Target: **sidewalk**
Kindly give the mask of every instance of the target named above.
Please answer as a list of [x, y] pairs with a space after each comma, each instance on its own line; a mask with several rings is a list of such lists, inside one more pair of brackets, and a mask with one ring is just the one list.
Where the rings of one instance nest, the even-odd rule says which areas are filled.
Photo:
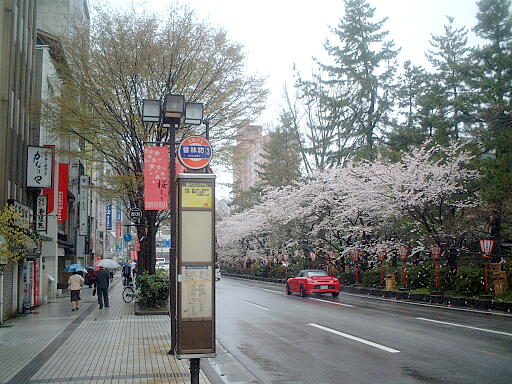
[[[110, 308], [99, 309], [96, 298], [91, 296], [93, 290], [86, 287], [82, 289], [80, 310], [72, 313], [69, 294], [39, 308], [36, 313], [8, 320], [0, 330], [0, 384], [29, 383], [112, 383], [116, 384], [129, 383], [190, 383], [188, 360], [179, 360], [167, 354], [170, 344], [170, 320], [168, 316], [134, 316], [134, 303], [125, 304], [121, 296], [123, 287], [118, 276], [110, 292]], [[199, 383], [210, 383], [202, 370]]]

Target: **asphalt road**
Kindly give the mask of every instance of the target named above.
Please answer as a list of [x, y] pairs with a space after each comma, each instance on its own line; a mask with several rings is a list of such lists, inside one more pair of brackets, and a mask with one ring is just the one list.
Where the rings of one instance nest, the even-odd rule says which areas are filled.
[[276, 284], [234, 279], [223, 277], [217, 284], [217, 339], [220, 353], [217, 370], [224, 371], [224, 381], [234, 383], [337, 383], [393, 383], [479, 383], [512, 383], [512, 316], [411, 304], [342, 293], [339, 298], [313, 295], [303, 298], [296, 294], [288, 297], [284, 292], [284, 287]]

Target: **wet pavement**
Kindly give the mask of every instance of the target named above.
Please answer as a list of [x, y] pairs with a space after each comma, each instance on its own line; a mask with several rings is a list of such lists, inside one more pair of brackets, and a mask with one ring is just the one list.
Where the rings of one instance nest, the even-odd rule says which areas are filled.
[[[179, 360], [167, 354], [170, 344], [170, 321], [168, 316], [134, 316], [134, 303], [125, 304], [121, 295], [123, 287], [118, 278], [110, 293], [110, 307], [99, 310], [96, 298], [91, 296], [92, 289], [84, 288], [81, 295], [82, 299], [79, 312], [71, 312], [69, 294], [41, 307], [32, 314], [9, 320], [0, 329], [0, 384], [31, 383], [190, 383], [188, 360]], [[210, 383], [204, 372], [200, 373], [200, 383]]]
[[217, 341], [230, 357], [236, 360], [237, 370], [229, 369], [232, 360], [223, 365], [221, 355], [218, 360], [218, 370], [225, 374], [226, 381], [258, 383], [435, 383], [510, 383], [512, 378], [512, 316], [451, 308], [439, 308], [355, 295], [342, 294], [336, 300], [330, 296], [310, 295], [304, 299], [297, 295], [286, 296], [283, 285], [226, 278], [217, 283]]

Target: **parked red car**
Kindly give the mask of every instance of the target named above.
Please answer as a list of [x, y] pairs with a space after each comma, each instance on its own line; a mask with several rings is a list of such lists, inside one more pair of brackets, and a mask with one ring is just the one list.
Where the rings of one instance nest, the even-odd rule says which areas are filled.
[[290, 295], [294, 292], [300, 293], [303, 298], [308, 294], [313, 293], [331, 293], [333, 297], [338, 297], [340, 290], [339, 279], [329, 275], [326, 271], [310, 269], [311, 270], [301, 270], [296, 277], [290, 278], [287, 280], [286, 289], [287, 294]]

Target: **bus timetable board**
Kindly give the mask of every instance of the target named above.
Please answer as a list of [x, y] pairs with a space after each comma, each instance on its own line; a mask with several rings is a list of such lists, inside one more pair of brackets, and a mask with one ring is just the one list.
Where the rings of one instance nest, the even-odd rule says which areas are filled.
[[214, 194], [215, 186], [215, 175], [209, 174], [190, 174], [178, 174], [178, 216], [177, 251], [178, 255], [177, 298], [177, 334], [176, 353], [178, 358], [186, 358], [191, 359], [207, 357], [215, 357], [215, 263], [214, 252], [215, 198]]

